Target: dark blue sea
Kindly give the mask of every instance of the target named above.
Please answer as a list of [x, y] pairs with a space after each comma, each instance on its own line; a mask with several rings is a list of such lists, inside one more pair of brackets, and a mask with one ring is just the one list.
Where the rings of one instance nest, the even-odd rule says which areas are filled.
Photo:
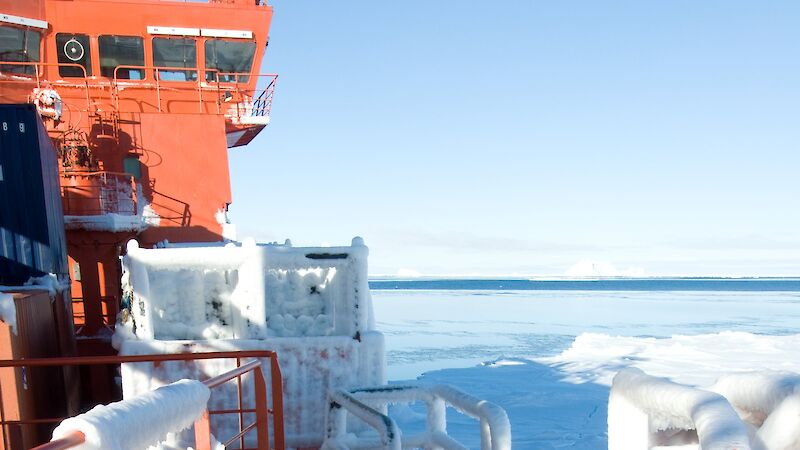
[[647, 291], [651, 292], [666, 291], [765, 292], [800, 292], [800, 278], [664, 278], [630, 279], [616, 278], [612, 279], [566, 280], [487, 279], [414, 279], [408, 280], [376, 279], [369, 282], [371, 290], [409, 290], [498, 291], [502, 290], [519, 291]]

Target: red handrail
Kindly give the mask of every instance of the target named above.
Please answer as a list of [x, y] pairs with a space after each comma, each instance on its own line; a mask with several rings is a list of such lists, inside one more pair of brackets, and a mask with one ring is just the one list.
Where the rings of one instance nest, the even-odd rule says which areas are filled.
[[[39, 74], [42, 67], [76, 67], [81, 69], [83, 76], [81, 77], [68, 77], [71, 78], [82, 79], [85, 91], [86, 103], [86, 111], [89, 111], [91, 107], [91, 102], [89, 92], [89, 82], [87, 73], [85, 67], [76, 63], [57, 63], [35, 62], [22, 62], [0, 61], [0, 68], [7, 65], [14, 66], [31, 66], [35, 68], [34, 75], [36, 80], [37, 88], [40, 88], [43, 74]], [[10, 81], [19, 82], [23, 80], [0, 80], [6, 82]], [[20, 76], [32, 76], [31, 74], [14, 74]]]
[[67, 434], [63, 437], [59, 439], [51, 441], [47, 443], [34, 448], [33, 450], [63, 450], [75, 447], [85, 442], [85, 434], [79, 431], [74, 431]]
[[[254, 423], [246, 426], [240, 422], [240, 431], [228, 441], [241, 440], [246, 433], [255, 429], [257, 438], [257, 449], [262, 450], [283, 450], [285, 446], [283, 422], [283, 407], [282, 378], [276, 355], [273, 351], [247, 351], [116, 356], [98, 356], [47, 358], [37, 358], [14, 360], [0, 360], [0, 367], [36, 367], [115, 364], [125, 363], [179, 361], [236, 358], [238, 365], [242, 358], [257, 358], [225, 373], [204, 381], [209, 388], [213, 388], [235, 379], [240, 380], [245, 373], [253, 372], [255, 409], [244, 409], [240, 400], [239, 409], [229, 410], [208, 410], [195, 422], [196, 450], [211, 450], [210, 425], [209, 417], [213, 414], [232, 414], [255, 413], [256, 418]], [[56, 450], [72, 448], [85, 441], [84, 434], [77, 432], [34, 448], [33, 450]], [[270, 366], [272, 401], [271, 410], [267, 404], [268, 390], [263, 374], [261, 358], [270, 359]], [[16, 421], [1, 419], [0, 426], [33, 422], [50, 422], [59, 420], [39, 419], [32, 421]], [[271, 447], [269, 440], [269, 415], [272, 415], [274, 443]], [[3, 446], [7, 449], [6, 437], [3, 433]]]

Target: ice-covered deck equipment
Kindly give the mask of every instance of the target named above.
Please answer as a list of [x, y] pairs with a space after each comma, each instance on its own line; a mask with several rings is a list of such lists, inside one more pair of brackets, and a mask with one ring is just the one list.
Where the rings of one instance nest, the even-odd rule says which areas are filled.
[[[324, 437], [324, 421], [329, 390], [384, 384], [383, 336], [375, 330], [367, 278], [367, 247], [356, 237], [349, 247], [296, 248], [289, 245], [238, 245], [144, 249], [131, 241], [125, 258], [127, 311], [122, 313], [115, 340], [122, 355], [243, 350], [271, 350], [277, 352], [284, 377], [285, 425], [288, 446], [320, 446]], [[157, 367], [123, 365], [123, 390], [126, 398], [183, 378], [202, 379], [232, 369], [217, 362], [198, 361], [192, 364], [165, 363]], [[235, 399], [221, 391], [213, 393], [209, 404], [221, 408]]]

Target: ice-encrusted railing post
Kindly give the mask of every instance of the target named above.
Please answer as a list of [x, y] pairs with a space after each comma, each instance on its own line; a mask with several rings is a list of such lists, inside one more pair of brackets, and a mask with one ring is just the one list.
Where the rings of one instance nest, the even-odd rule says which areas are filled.
[[728, 401], [719, 394], [677, 384], [665, 379], [650, 376], [635, 368], [628, 368], [619, 372], [614, 378], [609, 399], [608, 420], [608, 450], [644, 450], [664, 442], [658, 442], [658, 432], [670, 430], [675, 432], [695, 430], [702, 450], [751, 450], [747, 428]]
[[724, 396], [747, 423], [757, 428], [753, 444], [759, 445], [765, 450], [783, 450], [800, 448], [800, 375], [788, 372], [752, 372], [722, 376], [710, 390]]
[[348, 437], [346, 427], [346, 413], [349, 412], [365, 422], [378, 433], [380, 440], [380, 445], [376, 447], [387, 450], [402, 450], [402, 444], [401, 433], [395, 421], [373, 408], [363, 403], [345, 391], [340, 390], [329, 393], [329, 412], [326, 425], [326, 439], [321, 448], [323, 450], [341, 450], [350, 448], [345, 441]]
[[[428, 450], [463, 450], [467, 448], [448, 435], [446, 429], [446, 406], [450, 405], [463, 414], [479, 420], [481, 433], [481, 450], [511, 450], [511, 431], [508, 416], [502, 408], [489, 402], [478, 399], [449, 386], [419, 386], [415, 385], [405, 386], [398, 385], [356, 389], [350, 392], [339, 391], [331, 395], [333, 402], [357, 416], [361, 417], [358, 405], [337, 402], [337, 399], [343, 396], [354, 399], [362, 405], [369, 404], [369, 410], [394, 423], [392, 419], [376, 411], [390, 404], [425, 402], [427, 409], [425, 433], [403, 437], [403, 447], [408, 448], [422, 448]], [[362, 439], [353, 436], [349, 442], [343, 438], [348, 434], [340, 428], [347, 425], [335, 421], [333, 415], [343, 413], [338, 410], [329, 413], [329, 424], [335, 424], [338, 435], [328, 435], [329, 449], [350, 448], [372, 448]]]
[[510, 422], [504, 409], [490, 402], [479, 399], [449, 386], [439, 385], [431, 388], [432, 393], [451, 405], [459, 411], [480, 421], [481, 443], [481, 448], [485, 450], [511, 450], [511, 431]]

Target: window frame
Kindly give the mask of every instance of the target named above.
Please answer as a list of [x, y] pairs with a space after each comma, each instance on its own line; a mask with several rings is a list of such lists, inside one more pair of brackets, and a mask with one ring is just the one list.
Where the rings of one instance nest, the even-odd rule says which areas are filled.
[[[24, 60], [4, 60], [1, 52], [0, 55], [0, 69], [4, 66], [2, 63], [7, 62], [14, 63], [18, 62], [37, 63], [42, 63], [43, 47], [45, 41], [43, 33], [31, 27], [23, 26], [15, 26], [14, 24], [2, 23], [0, 27], [8, 29], [20, 31], [23, 37], [23, 44], [22, 53], [17, 53], [25, 56]], [[12, 73], [20, 75], [33, 76], [41, 72], [38, 65], [5, 65], [8, 69], [1, 69], [9, 73]], [[28, 46], [30, 34], [38, 37], [38, 45], [32, 46]], [[36, 59], [30, 58], [29, 50], [33, 48], [36, 50]]]
[[[59, 64], [67, 63], [79, 65], [83, 67], [87, 78], [93, 76], [92, 40], [92, 36], [88, 34], [60, 32], [55, 35], [57, 59]], [[73, 39], [77, 40], [80, 44], [84, 46], [84, 56], [80, 59], [84, 62], [74, 61], [70, 60], [63, 51], [66, 43]], [[68, 75], [63, 72], [73, 70], [78, 71], [77, 67], [69, 66], [63, 66], [59, 65], [58, 68], [59, 77], [64, 78], [81, 78], [84, 74]], [[59, 44], [59, 39], [64, 36], [69, 36], [68, 40], [62, 44]], [[85, 38], [85, 42], [81, 42], [77, 37]], [[62, 61], [62, 56], [64, 57], [65, 61]]]
[[[128, 78], [117, 77], [117, 79], [129, 81], [140, 81], [147, 80], [147, 72], [146, 68], [147, 62], [147, 50], [145, 44], [145, 40], [142, 36], [132, 35], [101, 34], [97, 36], [98, 65], [100, 70], [100, 76], [114, 80], [114, 71], [116, 71], [119, 66], [140, 66], [143, 68], [137, 69], [122, 69], [128, 71]], [[138, 39], [141, 44], [141, 64], [119, 64], [116, 66], [103, 66], [102, 42], [104, 38], [127, 38]], [[139, 72], [139, 78], [131, 78], [130, 76], [131, 72]], [[104, 68], [110, 68], [111, 70], [110, 74], [104, 73]]]
[[[204, 61], [205, 81], [209, 82], [230, 83], [234, 84], [241, 83], [245, 84], [250, 82], [250, 80], [256, 60], [256, 54], [258, 46], [256, 40], [252, 39], [240, 39], [217, 37], [208, 37], [203, 43], [203, 48], [204, 52], [203, 57]], [[219, 80], [212, 75], [215, 73], [220, 73], [219, 68], [208, 66], [209, 58], [208, 46], [215, 41], [248, 44], [252, 45], [252, 53], [249, 66], [245, 72], [240, 72], [235, 80]]]
[[[150, 41], [153, 66], [152, 72], [154, 77], [160, 82], [176, 82], [181, 83], [192, 82], [197, 83], [200, 79], [200, 68], [198, 62], [200, 54], [198, 46], [199, 40], [192, 36], [160, 36], [152, 36]], [[156, 40], [163, 41], [177, 41], [192, 42], [194, 45], [194, 67], [175, 65], [167, 65], [157, 63], [156, 44]], [[185, 79], [177, 79], [165, 78], [163, 74], [183, 74]], [[173, 70], [163, 70], [163, 68], [177, 68]]]

